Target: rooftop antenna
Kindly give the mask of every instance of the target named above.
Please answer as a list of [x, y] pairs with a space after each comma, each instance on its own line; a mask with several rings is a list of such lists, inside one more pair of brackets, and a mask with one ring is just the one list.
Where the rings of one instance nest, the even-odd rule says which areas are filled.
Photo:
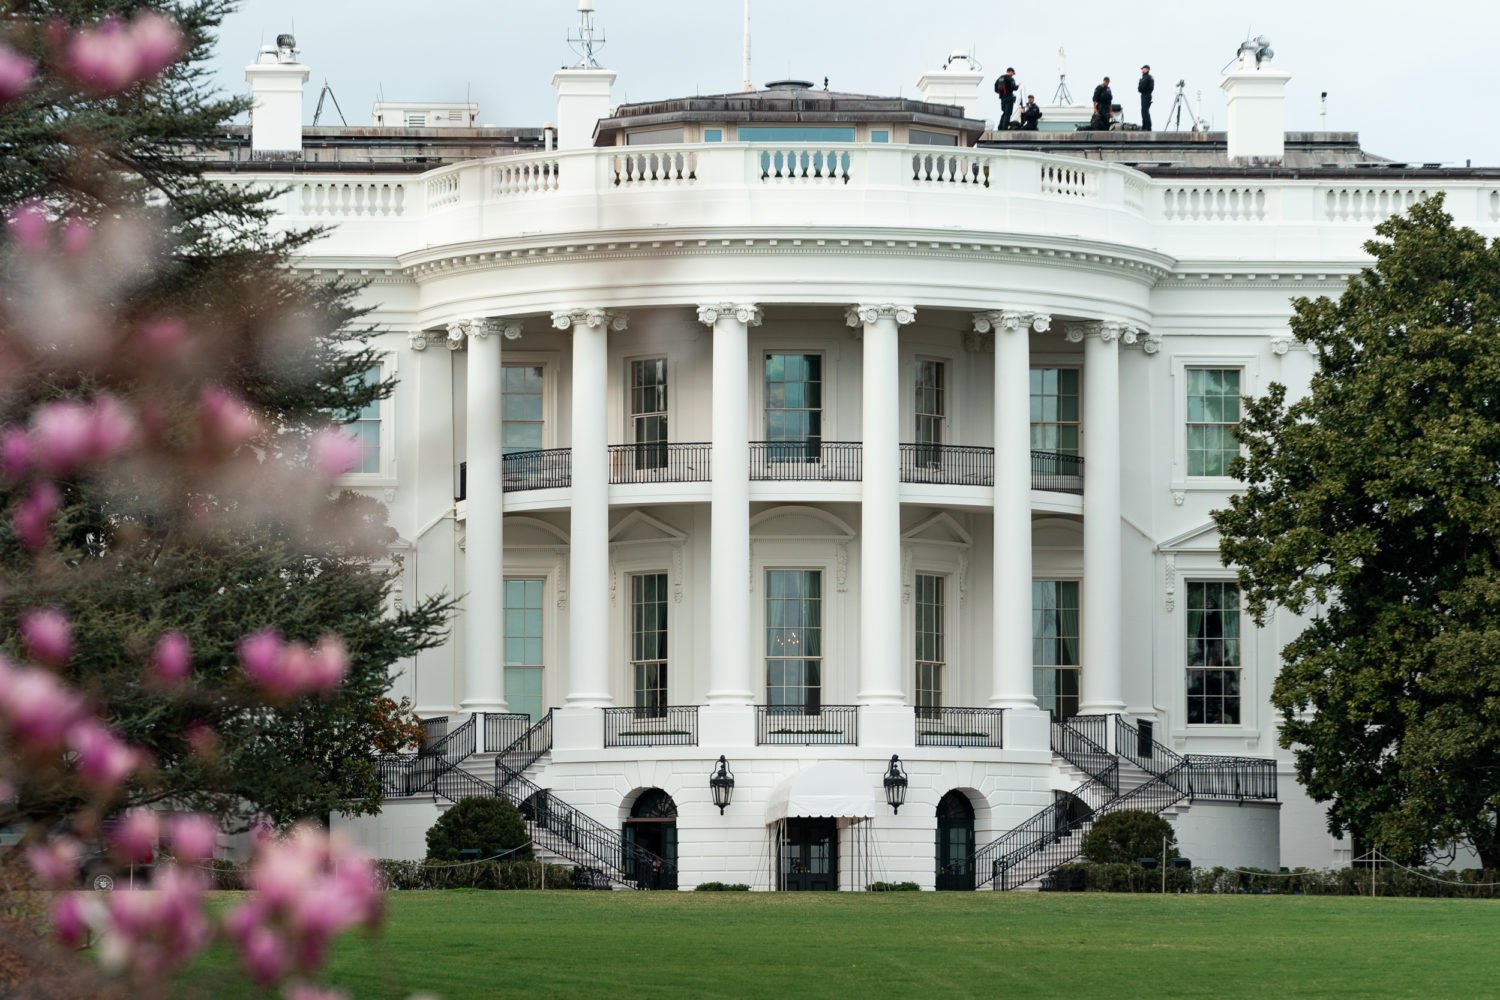
[[1328, 92], [1325, 90], [1320, 93], [1320, 130], [1327, 132], [1327, 104]]
[[324, 109], [325, 98], [331, 99], [334, 108], [342, 124], [347, 127], [348, 123], [326, 76], [319, 95], [312, 122], [314, 126], [318, 125]]
[[595, 56], [596, 50], [603, 47], [606, 41], [604, 33], [596, 30], [594, 22], [594, 6], [592, 0], [578, 0], [578, 9], [581, 20], [580, 29], [576, 35], [572, 34], [568, 35], [568, 43], [580, 57], [580, 62], [573, 68], [590, 69], [602, 68]]
[[[1185, 93], [1185, 80], [1180, 79], [1177, 84], [1174, 100], [1165, 117], [1165, 121], [1172, 123], [1171, 128], [1176, 131], [1181, 131], [1181, 124], [1182, 112], [1186, 109], [1189, 119], [1191, 132], [1197, 132], [1203, 129], [1202, 124], [1187, 99]], [[1198, 94], [1200, 106], [1202, 102], [1201, 90]]]
[[1058, 50], [1059, 83], [1053, 98], [1053, 105], [1058, 106], [1068, 106], [1073, 104], [1073, 100], [1066, 84], [1066, 61], [1064, 47], [1060, 46]]
[[743, 68], [742, 91], [751, 93], [755, 88], [752, 81], [751, 66], [751, 0], [744, 1], [743, 48]]

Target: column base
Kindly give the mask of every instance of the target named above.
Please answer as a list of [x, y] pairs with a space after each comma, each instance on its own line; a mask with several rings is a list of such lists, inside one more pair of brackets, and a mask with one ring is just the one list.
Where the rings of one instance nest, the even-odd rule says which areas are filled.
[[915, 745], [915, 708], [908, 705], [861, 705], [858, 710], [859, 718], [859, 746], [864, 747], [899, 750], [912, 749]]
[[710, 704], [699, 709], [699, 746], [709, 751], [721, 751], [726, 748], [746, 748], [755, 746], [755, 707], [749, 704]]
[[1004, 749], [1009, 750], [1018, 750], [1051, 752], [1051, 716], [1048, 712], [1033, 708], [1013, 708], [1006, 711], [1004, 717]]
[[600, 708], [569, 706], [554, 713], [552, 725], [553, 747], [558, 750], [602, 750], [604, 739], [604, 715]]

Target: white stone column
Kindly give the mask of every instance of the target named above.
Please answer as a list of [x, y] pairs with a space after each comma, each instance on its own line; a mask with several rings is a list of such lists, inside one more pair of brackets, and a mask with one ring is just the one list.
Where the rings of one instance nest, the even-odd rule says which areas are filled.
[[979, 334], [993, 331], [995, 339], [995, 423], [993, 592], [994, 596], [991, 707], [1006, 708], [1006, 748], [1041, 750], [1050, 747], [1045, 714], [1038, 709], [1032, 681], [1032, 573], [1029, 336], [1032, 329], [1041, 332], [1050, 328], [1050, 316], [1027, 311], [1008, 310], [975, 314], [974, 327]]
[[520, 335], [520, 323], [470, 318], [448, 326], [448, 342], [451, 350], [467, 345], [466, 453], [467, 475], [464, 620], [465, 627], [464, 689], [460, 707], [469, 712], [507, 712], [504, 690], [503, 637], [504, 604], [503, 589], [503, 497], [501, 479], [502, 380], [500, 337], [514, 339]]
[[752, 704], [756, 687], [750, 658], [749, 603], [750, 598], [748, 405], [749, 395], [748, 328], [762, 324], [762, 313], [757, 305], [724, 303], [699, 307], [698, 320], [713, 329], [712, 366], [712, 420], [710, 570], [710, 631], [712, 641], [707, 698], [708, 704]]
[[590, 724], [570, 730], [575, 738], [565, 740], [569, 745], [594, 745], [593, 731], [597, 722], [598, 740], [602, 742], [602, 716], [595, 710], [610, 705], [609, 584], [608, 331], [626, 329], [626, 316], [592, 308], [556, 312], [551, 316], [554, 328], [571, 331], [573, 335], [571, 401], [571, 470], [572, 494], [569, 575], [569, 650], [565, 712], [588, 715]]
[[1112, 714], [1124, 711], [1121, 641], [1122, 612], [1121, 459], [1119, 396], [1119, 342], [1124, 331], [1123, 323], [1105, 322], [1069, 326], [1068, 340], [1084, 339], [1083, 399], [1084, 429], [1084, 577], [1082, 589], [1082, 633], [1081, 714]]
[[845, 318], [851, 327], [863, 327], [861, 553], [860, 584], [860, 669], [858, 703], [864, 706], [901, 706], [906, 702], [902, 680], [903, 665], [909, 661], [903, 643], [899, 450], [901, 409], [900, 402], [899, 327], [915, 321], [915, 309], [906, 305], [864, 304], [849, 308]]

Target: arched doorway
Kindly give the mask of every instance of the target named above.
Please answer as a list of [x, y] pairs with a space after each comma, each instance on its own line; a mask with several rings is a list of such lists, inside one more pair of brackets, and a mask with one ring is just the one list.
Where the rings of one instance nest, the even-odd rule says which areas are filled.
[[[677, 812], [674, 800], [660, 788], [650, 788], [640, 793], [632, 805], [629, 817], [624, 821], [622, 835], [625, 845], [624, 869], [627, 877], [644, 888], [661, 889], [677, 889]], [[653, 861], [650, 868], [637, 852], [636, 848], [661, 858], [659, 869]]]
[[955, 788], [943, 796], [936, 809], [936, 889], [940, 891], [968, 891], [976, 888], [972, 861], [975, 845], [975, 811], [967, 795]]

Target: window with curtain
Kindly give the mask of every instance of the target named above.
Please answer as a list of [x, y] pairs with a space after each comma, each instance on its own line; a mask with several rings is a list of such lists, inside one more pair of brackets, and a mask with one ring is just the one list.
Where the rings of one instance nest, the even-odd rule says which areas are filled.
[[1239, 725], [1241, 718], [1241, 685], [1240, 594], [1238, 584], [1231, 582], [1207, 581], [1187, 583], [1187, 722], [1191, 725]]
[[1078, 714], [1080, 698], [1079, 650], [1080, 646], [1079, 584], [1075, 581], [1040, 581], [1033, 581], [1033, 664], [1034, 692], [1040, 707], [1050, 713], [1054, 721], [1062, 721]]
[[1240, 419], [1241, 372], [1237, 369], [1186, 369], [1187, 390], [1186, 457], [1188, 475], [1196, 477], [1228, 477], [1230, 463], [1240, 452], [1234, 429]]
[[544, 659], [543, 624], [542, 608], [544, 580], [540, 578], [505, 579], [504, 590], [504, 681], [507, 704], [511, 712], [527, 714], [533, 723], [542, 716]]
[[1030, 370], [1031, 450], [1077, 456], [1079, 452], [1079, 370], [1070, 368], [1038, 368]]
[[822, 423], [822, 356], [815, 354], [766, 354], [765, 359], [765, 424], [769, 458], [773, 461], [819, 461], [821, 457]]
[[766, 673], [767, 703], [773, 711], [791, 714], [819, 715], [821, 704], [821, 570], [774, 569], [766, 571]]
[[915, 609], [916, 712], [919, 718], [936, 718], [943, 703], [943, 679], [945, 660], [944, 578], [934, 575], [917, 574], [914, 581]]
[[506, 454], [543, 449], [544, 436], [543, 369], [540, 365], [525, 364], [517, 365], [505, 364], [502, 373], [502, 452]]
[[918, 446], [916, 460], [919, 466], [933, 468], [941, 465], [944, 428], [946, 416], [946, 378], [945, 363], [939, 360], [919, 359], [916, 364], [916, 379], [914, 397], [915, 441]]
[[667, 671], [668, 667], [668, 622], [667, 573], [634, 574], [631, 578], [632, 623], [631, 661], [634, 699], [633, 703], [638, 715], [665, 717], [668, 701]]
[[667, 360], [662, 358], [631, 361], [630, 414], [634, 464], [636, 469], [658, 469], [666, 467], [668, 455]]
[[[343, 420], [345, 431], [360, 447], [359, 457], [349, 471], [355, 474], [377, 474], [381, 472], [382, 445], [381, 416], [382, 402], [377, 400], [367, 404], [362, 408], [345, 413]], [[360, 380], [365, 386], [377, 385], [382, 379], [381, 367], [373, 366], [364, 373]]]

